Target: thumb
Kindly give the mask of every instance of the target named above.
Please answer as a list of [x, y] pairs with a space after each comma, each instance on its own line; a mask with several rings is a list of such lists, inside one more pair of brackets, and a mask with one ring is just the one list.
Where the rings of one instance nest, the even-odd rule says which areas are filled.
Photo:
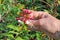
[[27, 20], [25, 24], [27, 24], [29, 26], [39, 26], [39, 20]]
[[27, 29], [34, 31], [38, 29], [39, 27], [38, 28], [39, 24], [39, 21], [37, 20], [27, 20], [25, 24], [27, 24], [28, 28], [27, 26]]

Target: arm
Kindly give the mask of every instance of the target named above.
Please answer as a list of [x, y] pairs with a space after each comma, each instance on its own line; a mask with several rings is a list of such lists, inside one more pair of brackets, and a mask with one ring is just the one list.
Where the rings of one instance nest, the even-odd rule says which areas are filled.
[[56, 32], [53, 34], [52, 34], [56, 40], [60, 40], [60, 21], [59, 19], [58, 24], [57, 28], [58, 28]]
[[60, 38], [60, 31], [56, 31], [53, 35], [56, 40], [59, 40]]
[[[50, 36], [50, 37], [55, 39], [56, 40], [60, 40], [60, 20], [58, 20], [54, 23], [56, 23], [56, 26], [55, 24], [53, 25], [57, 27], [55, 28], [54, 29], [52, 25], [52, 29], [49, 31], [45, 30], [41, 31], [43, 32]], [[52, 30], [56, 29], [55, 30], [55, 31]], [[54, 32], [49, 32], [52, 31]]]
[[[32, 30], [36, 30], [41, 31], [46, 33], [50, 36], [55, 38], [56, 40], [60, 39], [60, 21], [54, 17], [49, 14], [45, 12], [41, 12], [40, 10], [40, 12], [30, 10], [26, 10], [22, 11], [25, 13], [29, 13], [28, 12], [32, 14], [27, 15], [31, 18], [33, 18], [33, 21], [32, 19], [28, 20], [27, 19], [25, 24], [27, 24], [28, 28], [28, 29]], [[37, 18], [36, 20], [34, 19]], [[27, 12], [25, 12], [25, 11], [26, 11]], [[31, 28], [31, 26], [32, 26], [32, 27]]]

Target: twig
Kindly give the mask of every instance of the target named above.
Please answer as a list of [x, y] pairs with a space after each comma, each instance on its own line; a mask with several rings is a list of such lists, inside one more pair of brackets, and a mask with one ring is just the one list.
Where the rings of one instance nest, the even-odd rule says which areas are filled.
[[32, 4], [34, 4], [34, 0], [32, 0]]
[[2, 34], [2, 31], [0, 31], [0, 34]]
[[52, 6], [48, 3], [42, 0], [39, 0], [42, 2], [48, 5], [48, 7], [50, 7]]
[[9, 13], [9, 8], [6, 13], [3, 15], [3, 20]]
[[23, 1], [26, 2], [26, 0]]
[[7, 38], [8, 37], [4, 36], [4, 40], [7, 40]]
[[34, 9], [34, 0], [32, 0], [32, 9]]
[[13, 0], [14, 3], [13, 3], [16, 7], [17, 3], [17, 0]]
[[53, 0], [54, 3], [53, 14], [51, 15], [56, 16], [56, 12], [58, 11], [56, 11], [58, 4], [58, 0]]

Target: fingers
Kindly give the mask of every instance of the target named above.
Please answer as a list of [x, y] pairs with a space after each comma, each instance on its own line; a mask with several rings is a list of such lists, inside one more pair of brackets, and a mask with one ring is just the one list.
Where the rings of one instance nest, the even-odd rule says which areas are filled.
[[23, 10], [20, 14], [21, 17], [24, 17], [28, 19], [34, 19], [34, 17], [33, 16], [35, 11], [31, 10], [23, 9]]
[[37, 20], [42, 18], [46, 16], [47, 18], [46, 14], [47, 15], [46, 13], [41, 11], [40, 12], [36, 12], [36, 11], [28, 15], [28, 18], [33, 19], [37, 19]]
[[39, 14], [35, 11], [31, 10], [23, 9], [23, 13], [24, 15], [29, 14], [27, 15], [28, 19], [33, 19]]
[[28, 14], [28, 18], [31, 19], [39, 19], [43, 17], [47, 17], [45, 15], [49, 14], [46, 12], [38, 11], [40, 12], [31, 10], [23, 9], [23, 12], [27, 14]]
[[[27, 20], [25, 24], [27, 24], [28, 27], [27, 27], [29, 30], [33, 30], [33, 31], [39, 29], [40, 26], [39, 26], [39, 22], [38, 22], [39, 20]], [[38, 27], [39, 26], [39, 27]]]
[[39, 20], [27, 20], [25, 24], [27, 24], [29, 26], [39, 26]]

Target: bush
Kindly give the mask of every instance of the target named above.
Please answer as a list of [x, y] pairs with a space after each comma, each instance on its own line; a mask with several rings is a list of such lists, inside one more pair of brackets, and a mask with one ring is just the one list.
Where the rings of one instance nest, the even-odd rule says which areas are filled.
[[60, 19], [60, 14], [59, 16], [60, 10], [59, 12], [60, 8], [60, 0], [57, 0], [55, 3], [55, 0], [0, 0], [0, 40], [4, 40], [2, 39], [7, 40], [49, 40], [49, 38], [50, 37], [46, 36], [47, 35], [41, 32], [35, 31], [33, 31], [27, 30], [27, 26], [22, 22], [20, 23], [14, 19], [17, 17], [19, 17], [19, 15], [21, 11], [23, 8], [28, 9], [39, 11], [44, 11], [49, 13], [53, 16], [59, 19]]

